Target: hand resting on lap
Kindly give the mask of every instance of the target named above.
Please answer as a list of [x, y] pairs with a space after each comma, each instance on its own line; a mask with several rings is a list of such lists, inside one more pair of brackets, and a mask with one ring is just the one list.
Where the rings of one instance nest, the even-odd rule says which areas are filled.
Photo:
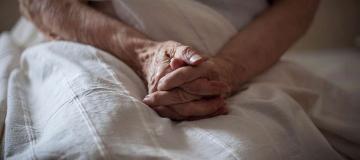
[[[228, 85], [220, 80], [219, 75], [212, 69], [205, 67], [212, 67], [208, 65], [211, 61], [209, 61], [197, 51], [188, 46], [172, 41], [166, 41], [152, 44], [148, 47], [143, 55], [145, 60], [144, 70], [147, 82], [148, 83], [149, 95], [144, 98], [144, 102], [154, 109], [160, 116], [169, 118], [175, 120], [192, 120], [211, 117], [218, 115], [227, 113], [224, 100], [222, 97], [229, 89]], [[182, 73], [182, 69], [194, 68], [199, 67], [203, 70], [208, 70], [210, 74], [206, 75], [205, 73], [198, 77], [190, 76], [190, 80], [184, 78], [191, 75], [185, 75], [171, 74], [174, 73]], [[170, 79], [165, 81], [170, 83], [171, 87], [163, 89], [159, 86], [160, 79], [169, 75], [170, 75]], [[174, 78], [173, 76], [177, 76], [179, 78]], [[163, 82], [161, 83], [168, 84]]]

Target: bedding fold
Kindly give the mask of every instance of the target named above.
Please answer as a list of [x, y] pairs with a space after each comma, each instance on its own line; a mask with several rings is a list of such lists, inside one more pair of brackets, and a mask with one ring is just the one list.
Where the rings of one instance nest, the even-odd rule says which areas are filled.
[[[146, 89], [140, 78], [124, 63], [107, 53], [91, 46], [72, 42], [56, 41], [37, 44], [42, 40], [37, 36], [30, 36], [21, 40], [20, 36], [11, 37], [3, 33], [0, 38], [0, 57], [1, 73], [4, 77], [1, 81], [1, 88], [7, 88], [5, 91], [1, 90], [1, 110], [6, 111], [4, 139], [4, 159], [11, 159], [179, 159], [205, 159], [210, 160], [227, 159], [262, 159], [273, 160], [284, 159], [299, 160], [308, 159], [321, 160], [326, 159], [331, 160], [344, 159], [343, 154], [356, 159], [358, 155], [347, 155], [359, 151], [359, 122], [357, 102], [358, 94], [350, 93], [299, 65], [292, 59], [283, 59], [273, 67], [244, 86], [243, 90], [227, 100], [230, 114], [207, 119], [187, 122], [175, 122], [160, 117], [140, 100], [146, 95]], [[156, 39], [161, 40], [172, 39], [197, 48], [213, 56], [231, 36], [236, 33], [236, 28], [225, 18], [210, 8], [200, 3], [189, 0], [173, 1], [162, 0], [155, 3], [144, 0], [128, 1], [114, 1], [121, 9], [118, 14], [124, 16], [119, 18], [130, 21], [136, 19], [131, 24]], [[332, 144], [331, 134], [339, 138], [338, 145], [343, 138], [349, 140], [355, 146], [348, 148]], [[36, 35], [33, 29], [30, 33], [21, 29], [17, 29], [11, 35]], [[16, 28], [28, 27], [32, 25], [25, 21]], [[149, 16], [159, 18], [155, 22], [148, 20]], [[168, 23], [170, 18], [175, 18], [174, 23]], [[19, 46], [23, 46], [26, 50], [22, 52]], [[161, 22], [160, 17], [166, 19]], [[244, 19], [244, 24], [248, 21]], [[12, 57], [7, 59], [2, 57]]]

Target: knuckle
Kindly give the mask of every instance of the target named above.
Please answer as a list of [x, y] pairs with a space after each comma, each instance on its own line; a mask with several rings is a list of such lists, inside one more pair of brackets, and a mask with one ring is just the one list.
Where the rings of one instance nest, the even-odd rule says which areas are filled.
[[190, 59], [193, 54], [194, 54], [194, 50], [189, 46], [181, 46], [180, 48], [181, 50], [181, 54], [185, 57], [183, 58]]
[[209, 79], [215, 80], [219, 79], [219, 77], [216, 71], [212, 69], [207, 69], [207, 75]]
[[187, 66], [186, 67], [182, 67], [178, 72], [178, 76], [183, 78], [188, 76], [186, 75], [189, 73], [191, 73], [191, 69], [193, 68]]
[[184, 85], [183, 86], [182, 88], [187, 92], [194, 94], [200, 94], [204, 91], [203, 84], [199, 83], [188, 83]]
[[189, 99], [189, 97], [188, 97], [186, 92], [179, 90], [177, 90], [176, 93], [177, 99], [182, 102], [188, 101]]
[[181, 46], [182, 45], [178, 42], [171, 40], [166, 41], [164, 42], [165, 44], [170, 46], [175, 47]]
[[190, 84], [188, 83], [185, 84], [180, 87], [185, 91], [191, 93], [198, 93], [196, 91], [198, 90], [194, 89], [196, 85], [193, 85], [191, 82]]
[[186, 46], [184, 45], [182, 46], [181, 47], [182, 53], [186, 54], [187, 53], [192, 52], [192, 48], [190, 46]]

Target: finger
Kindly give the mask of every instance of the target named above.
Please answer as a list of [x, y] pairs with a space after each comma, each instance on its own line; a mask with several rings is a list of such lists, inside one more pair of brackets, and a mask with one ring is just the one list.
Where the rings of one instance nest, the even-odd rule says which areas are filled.
[[200, 99], [202, 98], [201, 96], [193, 95], [186, 92], [179, 88], [176, 88], [169, 91], [157, 91], [146, 96], [143, 100], [144, 103], [150, 106], [170, 105], [182, 103], [184, 103]]
[[184, 66], [186, 67], [177, 68], [179, 69], [173, 71], [161, 78], [158, 84], [158, 90], [169, 90], [176, 87], [180, 86], [185, 83], [188, 82], [192, 81], [201, 77], [206, 77], [206, 70], [202, 68], [193, 67], [189, 66]]
[[186, 65], [186, 63], [182, 60], [176, 58], [172, 58], [170, 62], [170, 65], [172, 70], [176, 70], [176, 69]]
[[161, 118], [162, 117], [168, 118], [172, 120], [183, 120], [187, 118], [180, 115], [174, 111], [170, 108], [165, 106], [158, 106], [153, 108]]
[[205, 116], [215, 112], [216, 111], [221, 107], [225, 105], [225, 103], [223, 99], [219, 97], [217, 98], [210, 99], [206, 99], [195, 101], [194, 101], [187, 103], [173, 105], [169, 106], [176, 112], [180, 115], [186, 117], [188, 117]]
[[224, 107], [221, 107], [215, 112], [209, 115], [204, 116], [192, 117], [188, 117], [184, 120], [192, 121], [197, 120], [210, 118], [221, 115], [224, 115], [228, 113], [228, 108], [227, 110], [226, 106], [222, 106]]
[[220, 115], [224, 115], [228, 113], [228, 109], [225, 104], [223, 107], [221, 107], [215, 112], [209, 115], [209, 117], [212, 117]]
[[170, 108], [172, 107], [160, 106], [152, 108], [157, 112], [157, 114], [162, 117], [168, 118], [175, 121], [180, 121], [184, 120], [191, 121], [203, 119], [210, 118], [221, 115], [224, 115], [228, 113], [228, 110], [226, 106], [225, 105], [221, 107], [218, 110], [213, 113], [209, 115], [201, 116], [197, 116], [185, 117], [180, 115], [173, 110]]
[[160, 79], [170, 72], [171, 72], [171, 69], [166, 65], [160, 64], [161, 66], [157, 68], [157, 70], [152, 72], [150, 83], [148, 84], [149, 92], [149, 93], [153, 93], [153, 92], [157, 91], [158, 84]]
[[186, 64], [191, 65], [197, 65], [205, 61], [206, 59], [206, 58], [202, 56], [195, 50], [188, 46], [180, 45], [182, 46], [178, 46], [176, 49], [174, 56], [175, 59], [179, 59], [185, 62]]
[[218, 81], [210, 81], [207, 79], [203, 78], [199, 78], [190, 82], [188, 82], [180, 86], [183, 90], [194, 95], [211, 96], [216, 95], [220, 95], [224, 94], [225, 95], [228, 91], [229, 93], [229, 88], [225, 83]]

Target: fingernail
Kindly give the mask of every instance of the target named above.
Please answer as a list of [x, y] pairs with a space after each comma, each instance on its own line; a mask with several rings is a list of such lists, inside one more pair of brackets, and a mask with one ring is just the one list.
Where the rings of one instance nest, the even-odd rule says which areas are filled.
[[194, 55], [190, 58], [190, 63], [192, 64], [200, 60], [201, 60], [202, 57], [196, 54]]

